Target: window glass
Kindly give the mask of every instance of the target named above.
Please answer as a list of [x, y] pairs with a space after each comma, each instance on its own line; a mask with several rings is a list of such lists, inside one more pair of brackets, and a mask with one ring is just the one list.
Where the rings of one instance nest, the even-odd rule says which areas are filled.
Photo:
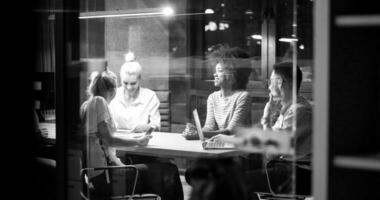
[[[305, 98], [305, 103], [312, 103], [313, 65], [313, 21], [312, 16], [313, 0], [134, 0], [81, 0], [78, 5], [79, 11], [61, 12], [60, 16], [75, 16], [75, 22], [70, 29], [77, 40], [60, 43], [54, 39], [65, 26], [56, 26], [64, 19], [47, 14], [38, 26], [43, 34], [38, 39], [41, 45], [36, 60], [37, 72], [60, 73], [58, 77], [63, 77], [61, 84], [69, 84], [70, 88], [62, 101], [70, 104], [74, 101], [80, 118], [75, 126], [77, 131], [86, 137], [75, 137], [80, 147], [71, 144], [66, 146], [71, 150], [73, 146], [81, 153], [73, 154], [82, 156], [80, 163], [68, 167], [70, 176], [77, 166], [90, 167], [96, 162], [96, 166], [107, 165], [109, 158], [116, 157], [125, 164], [155, 162], [157, 158], [174, 163], [182, 173], [190, 168], [197, 159], [204, 158], [228, 157], [241, 158], [241, 152], [250, 154], [248, 160], [243, 164], [245, 168], [258, 169], [265, 164], [264, 154], [249, 152], [249, 148], [229, 154], [216, 151], [205, 151], [200, 140], [191, 140], [201, 137], [196, 135], [182, 137], [183, 130], [197, 130], [193, 110], [197, 109], [201, 127], [230, 131], [226, 135], [237, 133], [229, 126], [229, 122], [236, 120], [237, 127], [247, 126], [262, 130], [265, 106], [274, 90], [283, 95], [284, 87], [295, 88], [294, 82], [279, 74], [272, 75], [275, 64], [286, 61], [291, 61], [293, 69], [300, 67], [302, 78], [299, 94]], [[125, 132], [140, 132], [141, 137], [147, 130], [145, 124], [154, 127], [152, 148], [135, 148], [136, 142], [133, 138], [131, 144], [122, 143], [114, 145], [116, 149], [110, 148], [112, 140], [106, 140], [105, 130], [112, 134], [117, 130], [124, 130], [115, 133], [121, 137], [133, 137]], [[291, 104], [278, 104], [277, 112], [267, 118], [271, 126], [297, 134], [297, 127], [305, 122], [286, 121], [286, 109], [298, 102], [293, 98]], [[242, 59], [235, 55], [230, 59], [226, 53], [223, 61], [212, 59], [216, 49], [221, 48], [237, 47], [245, 53]], [[234, 89], [230, 94], [240, 94], [225, 99], [220, 89], [230, 87]], [[244, 74], [228, 67], [242, 64], [250, 69]], [[271, 141], [245, 140], [245, 144], [278, 144]], [[92, 88], [94, 81], [103, 76], [109, 77], [104, 84]], [[238, 82], [242, 80], [237, 74], [247, 77], [246, 88], [237, 88]], [[189, 196], [188, 183], [182, 181], [185, 194]], [[233, 120], [234, 111], [240, 109], [241, 117]], [[205, 128], [204, 133], [206, 138], [213, 132]], [[107, 74], [98, 75], [93, 72], [108, 70]], [[55, 59], [67, 62], [70, 66], [63, 66]], [[168, 139], [157, 140], [158, 132]], [[117, 193], [123, 186], [119, 185], [111, 191]], [[111, 175], [113, 181], [120, 181], [118, 175]], [[217, 64], [222, 65], [223, 69], [215, 73]], [[74, 78], [70, 70], [75, 69], [78, 76]], [[185, 148], [182, 152], [168, 147]], [[285, 192], [297, 193], [294, 187]], [[206, 124], [207, 114], [214, 111]], [[299, 97], [294, 90], [291, 97]], [[156, 147], [163, 144], [170, 149]], [[125, 65], [130, 71], [122, 71]], [[89, 120], [97, 124], [88, 125]], [[269, 189], [282, 191], [278, 187]], [[102, 96], [99, 100], [93, 96]], [[289, 153], [295, 155], [294, 149]], [[93, 178], [96, 173], [88, 175]], [[114, 104], [116, 98], [120, 102]], [[297, 178], [293, 176], [291, 182]]]

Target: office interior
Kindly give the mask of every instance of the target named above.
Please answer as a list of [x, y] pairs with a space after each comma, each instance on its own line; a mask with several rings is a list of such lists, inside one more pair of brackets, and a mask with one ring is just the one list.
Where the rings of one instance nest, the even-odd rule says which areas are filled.
[[[53, 159], [56, 180], [52, 199], [78, 200], [83, 198], [81, 194], [83, 180], [80, 174], [85, 156], [81, 150], [87, 145], [78, 134], [80, 121], [79, 114], [80, 106], [88, 97], [86, 92], [91, 72], [106, 69], [113, 71], [118, 77], [117, 84], [122, 85], [119, 75], [120, 68], [128, 51], [133, 51], [142, 68], [141, 86], [153, 90], [161, 101], [161, 132], [181, 135], [188, 122], [194, 123], [192, 110], [197, 108], [202, 125], [206, 118], [208, 96], [218, 89], [214, 84], [215, 65], [207, 58], [207, 54], [215, 44], [226, 44], [231, 47], [240, 47], [249, 54], [251, 70], [246, 90], [252, 99], [250, 114], [252, 126], [258, 126], [268, 99], [268, 83], [275, 63], [289, 61], [300, 67], [303, 77], [299, 94], [306, 98], [313, 108], [312, 143], [313, 158], [312, 163], [312, 194], [303, 198], [316, 200], [351, 199], [380, 199], [378, 188], [380, 184], [380, 136], [379, 132], [380, 96], [379, 82], [380, 68], [378, 53], [380, 26], [380, 12], [373, 2], [366, 2], [334, 0], [153, 0], [41, 0], [32, 4], [33, 36], [33, 64], [32, 88], [33, 107], [37, 114], [40, 128], [45, 130], [45, 145], [55, 146]], [[183, 178], [185, 170], [198, 157], [208, 154], [202, 150], [199, 154], [171, 152], [164, 155], [157, 153], [152, 155], [164, 158], [169, 157], [178, 168], [183, 186], [184, 199], [190, 199], [191, 187]], [[255, 157], [258, 166], [262, 164], [262, 156], [259, 152]], [[119, 150], [118, 155], [123, 156], [124, 150]]]

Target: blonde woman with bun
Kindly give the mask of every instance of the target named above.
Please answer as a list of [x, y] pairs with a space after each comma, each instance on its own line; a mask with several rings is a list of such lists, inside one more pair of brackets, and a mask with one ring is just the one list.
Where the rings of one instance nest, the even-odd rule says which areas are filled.
[[[121, 87], [117, 88], [115, 98], [111, 101], [110, 106], [111, 112], [115, 120], [117, 129], [123, 129], [132, 134], [146, 131], [152, 126], [156, 132], [160, 130], [160, 114], [158, 110], [160, 104], [159, 100], [154, 91], [140, 86], [142, 70], [141, 66], [136, 60], [134, 53], [130, 51], [124, 55], [125, 61], [120, 70]], [[167, 160], [163, 158], [152, 157], [148, 156], [123, 154], [122, 160], [126, 162], [128, 161], [134, 164], [139, 164], [143, 163], [149, 167], [146, 177], [149, 177], [149, 182], [145, 183], [149, 191], [160, 195], [162, 199], [169, 200], [183, 200], [183, 191], [177, 166], [171, 163]], [[127, 157], [129, 159], [123, 159]]]
[[145, 132], [152, 126], [156, 132], [160, 130], [160, 123], [161, 117], [158, 109], [160, 104], [159, 100], [154, 91], [140, 86], [141, 81], [142, 67], [137, 61], [133, 52], [130, 51], [123, 56], [125, 61], [120, 70], [121, 87], [117, 88], [116, 95], [110, 105], [111, 111], [113, 115], [118, 129], [124, 129], [133, 132]]

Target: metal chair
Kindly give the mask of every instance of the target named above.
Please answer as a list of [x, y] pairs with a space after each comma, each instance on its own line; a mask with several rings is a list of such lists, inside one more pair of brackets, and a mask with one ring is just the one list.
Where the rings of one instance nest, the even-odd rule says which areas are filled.
[[256, 195], [258, 196], [259, 200], [306, 200], [311, 198], [312, 197], [302, 195], [284, 194], [279, 194], [267, 193], [257, 192]]
[[312, 199], [311, 195], [290, 194], [285, 194], [275, 193], [273, 189], [272, 188], [268, 172], [267, 165], [265, 165], [265, 167], [266, 175], [270, 192], [271, 193], [261, 192], [256, 192], [257, 197], [258, 195], [259, 200], [310, 200]]
[[[133, 165], [128, 165], [124, 166], [112, 166], [102, 167], [88, 168], [84, 168], [80, 170], [80, 174], [82, 183], [80, 194], [83, 200], [95, 200], [93, 199], [100, 200], [161, 200], [161, 197], [155, 194], [150, 194], [146, 193], [142, 194], [135, 194], [136, 187], [139, 174], [138, 168]], [[90, 180], [87, 175], [96, 171], [105, 171], [105, 181], [113, 186], [119, 186], [119, 189], [115, 189], [111, 187], [110, 196], [102, 197], [91, 195], [93, 187], [91, 180]], [[127, 172], [133, 172], [133, 177], [131, 192], [130, 194], [126, 194], [128, 189], [124, 186], [126, 182], [127, 184], [127, 180], [123, 180], [124, 176], [117, 176], [117, 179], [113, 175], [115, 170], [120, 170], [122, 169], [130, 170]], [[126, 188], [123, 188], [124, 192], [120, 192], [120, 186]]]

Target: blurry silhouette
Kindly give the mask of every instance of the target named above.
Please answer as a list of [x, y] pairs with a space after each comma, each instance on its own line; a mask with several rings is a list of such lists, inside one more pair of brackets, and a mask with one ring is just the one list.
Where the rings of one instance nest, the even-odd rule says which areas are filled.
[[223, 159], [218, 159], [199, 160], [190, 168], [188, 170], [191, 176], [187, 177], [193, 187], [191, 193], [190, 200], [236, 200], [243, 200], [247, 199], [246, 195], [246, 191], [244, 186], [239, 163], [235, 162], [235, 160], [230, 158]]
[[37, 115], [33, 108], [33, 118], [34, 126], [33, 139], [34, 139], [33, 143], [34, 147], [33, 151], [34, 155], [34, 163], [35, 171], [33, 171], [35, 179], [34, 182], [37, 190], [38, 198], [44, 200], [52, 200], [56, 199], [55, 195], [56, 177], [56, 170], [55, 149], [55, 145], [51, 145], [46, 143], [41, 131], [39, 128], [39, 123]]

